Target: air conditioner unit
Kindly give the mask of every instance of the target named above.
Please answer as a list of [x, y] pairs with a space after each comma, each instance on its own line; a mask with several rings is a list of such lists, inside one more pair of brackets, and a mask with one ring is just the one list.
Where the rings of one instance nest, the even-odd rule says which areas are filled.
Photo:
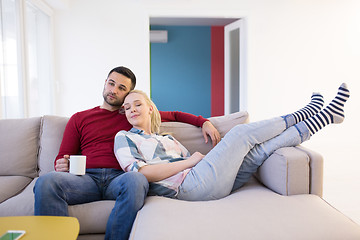
[[150, 43], [167, 43], [168, 39], [168, 34], [167, 30], [150, 30]]

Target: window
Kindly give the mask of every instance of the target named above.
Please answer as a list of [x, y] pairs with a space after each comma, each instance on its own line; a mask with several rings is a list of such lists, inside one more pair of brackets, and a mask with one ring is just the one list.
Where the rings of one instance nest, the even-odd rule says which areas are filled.
[[24, 1], [18, 0], [1, 0], [0, 7], [0, 67], [0, 118], [15, 118], [32, 117], [47, 114], [52, 114], [53, 108], [53, 94], [51, 54], [51, 9], [40, 1], [28, 0]]

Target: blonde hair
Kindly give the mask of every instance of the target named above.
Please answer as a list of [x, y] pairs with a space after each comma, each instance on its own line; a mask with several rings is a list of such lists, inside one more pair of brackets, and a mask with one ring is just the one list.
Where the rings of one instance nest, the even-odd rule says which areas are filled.
[[152, 106], [153, 110], [151, 114], [151, 132], [154, 133], [159, 133], [160, 130], [161, 118], [160, 114], [156, 106], [152, 100], [150, 99], [146, 93], [140, 90], [138, 90], [134, 89], [136, 90], [131, 90], [128, 94], [134, 93], [141, 94], [144, 98], [148, 105]]

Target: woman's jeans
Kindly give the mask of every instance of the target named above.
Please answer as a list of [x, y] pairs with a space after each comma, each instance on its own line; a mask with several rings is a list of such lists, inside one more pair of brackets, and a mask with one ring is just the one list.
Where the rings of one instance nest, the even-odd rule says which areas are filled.
[[290, 127], [293, 123], [285, 117], [280, 117], [267, 120], [246, 124], [237, 125], [228, 132], [224, 137], [186, 176], [180, 188], [176, 198], [184, 200], [196, 201], [220, 199], [228, 195], [248, 181], [251, 176], [257, 169], [273, 152], [282, 147], [295, 146], [310, 138], [310, 134], [304, 123], [300, 122], [294, 126]]
[[51, 172], [40, 177], [37, 181], [34, 188], [35, 198], [35, 215], [68, 216], [68, 205], [72, 205], [86, 203], [103, 200], [116, 200], [115, 205], [110, 215], [107, 223], [105, 239], [128, 239], [134, 221], [137, 213], [142, 207], [149, 188], [147, 179], [141, 173], [135, 172], [130, 172], [126, 173], [121, 170], [111, 169], [87, 169], [86, 175], [78, 176], [65, 172]]

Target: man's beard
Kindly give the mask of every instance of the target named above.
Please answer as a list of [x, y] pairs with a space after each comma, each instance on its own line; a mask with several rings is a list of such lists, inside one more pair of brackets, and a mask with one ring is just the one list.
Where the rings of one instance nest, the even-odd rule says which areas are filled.
[[[104, 91], [103, 95], [104, 101], [111, 106], [116, 107], [121, 107], [122, 105], [122, 101], [118, 100], [115, 96], [110, 93], [105, 93]], [[116, 98], [112, 101], [108, 100], [108, 96], [113, 96]]]

